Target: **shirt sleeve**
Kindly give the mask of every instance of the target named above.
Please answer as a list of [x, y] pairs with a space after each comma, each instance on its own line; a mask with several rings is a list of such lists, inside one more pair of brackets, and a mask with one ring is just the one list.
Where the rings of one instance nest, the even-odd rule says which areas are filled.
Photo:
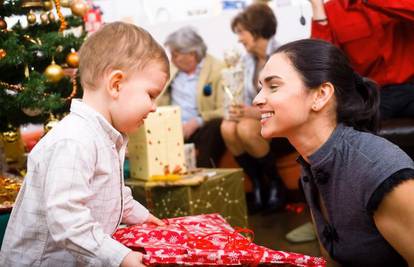
[[120, 243], [111, 238], [111, 236], [105, 233], [102, 227], [92, 216], [90, 210], [86, 204], [92, 198], [96, 198], [95, 192], [90, 188], [89, 183], [94, 174], [95, 158], [90, 154], [90, 150], [83, 145], [73, 140], [61, 140], [47, 151], [46, 175], [44, 187], [47, 225], [53, 239], [59, 246], [68, 251], [75, 257], [77, 262], [81, 263], [86, 266], [119, 266], [124, 258], [131, 250]]
[[321, 39], [329, 42], [334, 43], [334, 40], [330, 25], [328, 20], [328, 24], [324, 25], [315, 21], [312, 21], [311, 32], [311, 38], [316, 39]]
[[124, 208], [122, 222], [123, 223], [130, 225], [136, 224], [140, 224], [146, 221], [149, 215], [149, 212], [145, 207], [135, 200], [133, 198], [130, 187], [125, 186], [123, 187], [124, 201]]
[[333, 32], [332, 25], [330, 22], [332, 16], [335, 17], [335, 9], [332, 8], [332, 6], [330, 7], [325, 4], [324, 6], [326, 15], [327, 15], [327, 22], [326, 24], [322, 24], [316, 21], [312, 20], [311, 29], [311, 38], [316, 39], [321, 39], [332, 43], [338, 45], [335, 41], [335, 40]]
[[414, 22], [414, 1], [410, 0], [394, 0], [390, 1], [378, 0], [364, 0], [363, 2], [366, 6], [375, 10], [387, 16], [393, 17], [398, 19], [407, 21]]
[[373, 214], [377, 209], [381, 203], [384, 197], [390, 192], [397, 186], [401, 184], [403, 182], [409, 180], [414, 179], [414, 169], [408, 168], [397, 171], [393, 174], [381, 183], [381, 184], [374, 192], [369, 200], [368, 204], [367, 205], [367, 211], [371, 214]]

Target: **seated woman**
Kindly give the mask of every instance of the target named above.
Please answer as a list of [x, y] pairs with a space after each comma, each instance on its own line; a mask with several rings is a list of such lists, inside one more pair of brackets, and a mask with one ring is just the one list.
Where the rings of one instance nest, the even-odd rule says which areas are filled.
[[[257, 108], [251, 106], [253, 98], [257, 95], [257, 82], [258, 74], [264, 65], [267, 59], [276, 49], [279, 46], [273, 38], [276, 32], [277, 22], [274, 14], [270, 7], [265, 4], [252, 4], [234, 18], [231, 25], [232, 29], [237, 35], [239, 40], [244, 46], [248, 53], [244, 58], [244, 86], [245, 104], [241, 106], [232, 106], [229, 111], [230, 117], [222, 122], [221, 127], [221, 133], [225, 143], [237, 162], [251, 179], [253, 184], [253, 193], [254, 199], [252, 204], [249, 208], [250, 213], [254, 213], [261, 210], [264, 206], [262, 202], [261, 182], [264, 174], [270, 181], [269, 197], [266, 206], [269, 210], [275, 210], [283, 207], [285, 202], [285, 188], [277, 171], [275, 164], [275, 156], [270, 148], [270, 141], [260, 136], [260, 114]], [[290, 145], [285, 140], [286, 145], [289, 150]]]
[[281, 46], [266, 64], [261, 73], [259, 82], [261, 90], [254, 100], [254, 104], [259, 107], [261, 114], [261, 133], [264, 138], [286, 137], [301, 155], [302, 174], [301, 181], [317, 232], [323, 253], [329, 253], [331, 263], [348, 266], [414, 266], [414, 247], [411, 240], [414, 234], [414, 162], [396, 146], [384, 139], [369, 132], [375, 132], [378, 125], [378, 89], [374, 83], [361, 77], [353, 70], [344, 54], [336, 46], [320, 40], [301, 40]]

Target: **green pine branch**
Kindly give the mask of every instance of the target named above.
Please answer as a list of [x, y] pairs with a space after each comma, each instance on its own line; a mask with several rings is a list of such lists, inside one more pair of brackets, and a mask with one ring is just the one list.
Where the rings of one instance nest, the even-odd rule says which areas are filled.
[[[6, 56], [0, 60], [0, 82], [16, 85], [20, 85], [24, 89], [20, 91], [9, 90], [6, 86], [0, 86], [0, 131], [6, 131], [9, 125], [16, 127], [29, 122], [36, 123], [42, 123], [48, 118], [50, 112], [56, 115], [68, 112], [70, 102], [65, 99], [72, 93], [72, 84], [69, 77], [65, 77], [57, 83], [49, 83], [43, 73], [53, 58], [56, 63], [64, 67], [66, 58], [71, 49], [78, 51], [85, 37], [85, 33], [78, 37], [71, 34], [64, 34], [57, 32], [61, 23], [57, 20], [46, 25], [36, 24], [23, 27], [18, 23], [8, 31], [0, 31], [0, 48], [6, 52]], [[10, 1], [6, 0], [0, 14], [16, 15], [27, 14], [27, 10], [19, 8], [21, 1]], [[73, 27], [84, 26], [81, 18], [70, 16], [66, 18], [69, 30]], [[26, 114], [28, 110], [41, 110], [40, 114], [33, 116]], [[78, 92], [76, 97], [80, 97], [83, 92], [78, 81]]]

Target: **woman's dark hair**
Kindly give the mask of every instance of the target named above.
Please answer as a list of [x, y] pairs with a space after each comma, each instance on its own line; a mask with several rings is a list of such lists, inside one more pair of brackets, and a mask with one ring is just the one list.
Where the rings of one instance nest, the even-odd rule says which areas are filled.
[[275, 35], [277, 26], [277, 21], [275, 16], [271, 8], [267, 4], [261, 3], [256, 3], [250, 5], [244, 10], [235, 17], [233, 19], [231, 23], [231, 28], [234, 33], [236, 26], [240, 24], [243, 28], [250, 32], [254, 37], [260, 37], [268, 39]]
[[377, 132], [379, 125], [379, 96], [377, 84], [366, 78], [362, 77], [353, 70], [347, 58], [341, 50], [335, 46], [325, 41], [312, 39], [304, 39], [285, 44], [277, 49], [275, 53], [283, 53], [287, 55], [295, 69], [299, 72], [306, 87], [310, 89], [316, 88], [326, 82], [332, 83], [335, 89], [336, 107], [337, 122], [350, 126], [362, 131]]

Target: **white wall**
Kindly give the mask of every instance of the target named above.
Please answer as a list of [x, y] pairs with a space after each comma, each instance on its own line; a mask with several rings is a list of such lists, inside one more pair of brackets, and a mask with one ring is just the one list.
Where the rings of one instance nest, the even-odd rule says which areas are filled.
[[[217, 57], [222, 58], [225, 50], [235, 47], [244, 52], [243, 48], [237, 42], [237, 38], [230, 28], [230, 20], [241, 10], [227, 10], [221, 11], [221, 1], [217, 0], [108, 0], [96, 0], [93, 2], [100, 6], [104, 13], [104, 21], [109, 22], [117, 20], [123, 20], [132, 22], [145, 28], [161, 43], [163, 43], [167, 35], [180, 27], [190, 25], [196, 28], [207, 44], [209, 53]], [[274, 10], [278, 20], [278, 27], [276, 38], [279, 42], [284, 43], [295, 40], [309, 37], [310, 33], [310, 28], [311, 10], [309, 1], [305, 0], [277, 0], [270, 3]], [[299, 21], [302, 12], [307, 22], [305, 26], [301, 25]], [[189, 16], [189, 14], [202, 14], [198, 15]]]

